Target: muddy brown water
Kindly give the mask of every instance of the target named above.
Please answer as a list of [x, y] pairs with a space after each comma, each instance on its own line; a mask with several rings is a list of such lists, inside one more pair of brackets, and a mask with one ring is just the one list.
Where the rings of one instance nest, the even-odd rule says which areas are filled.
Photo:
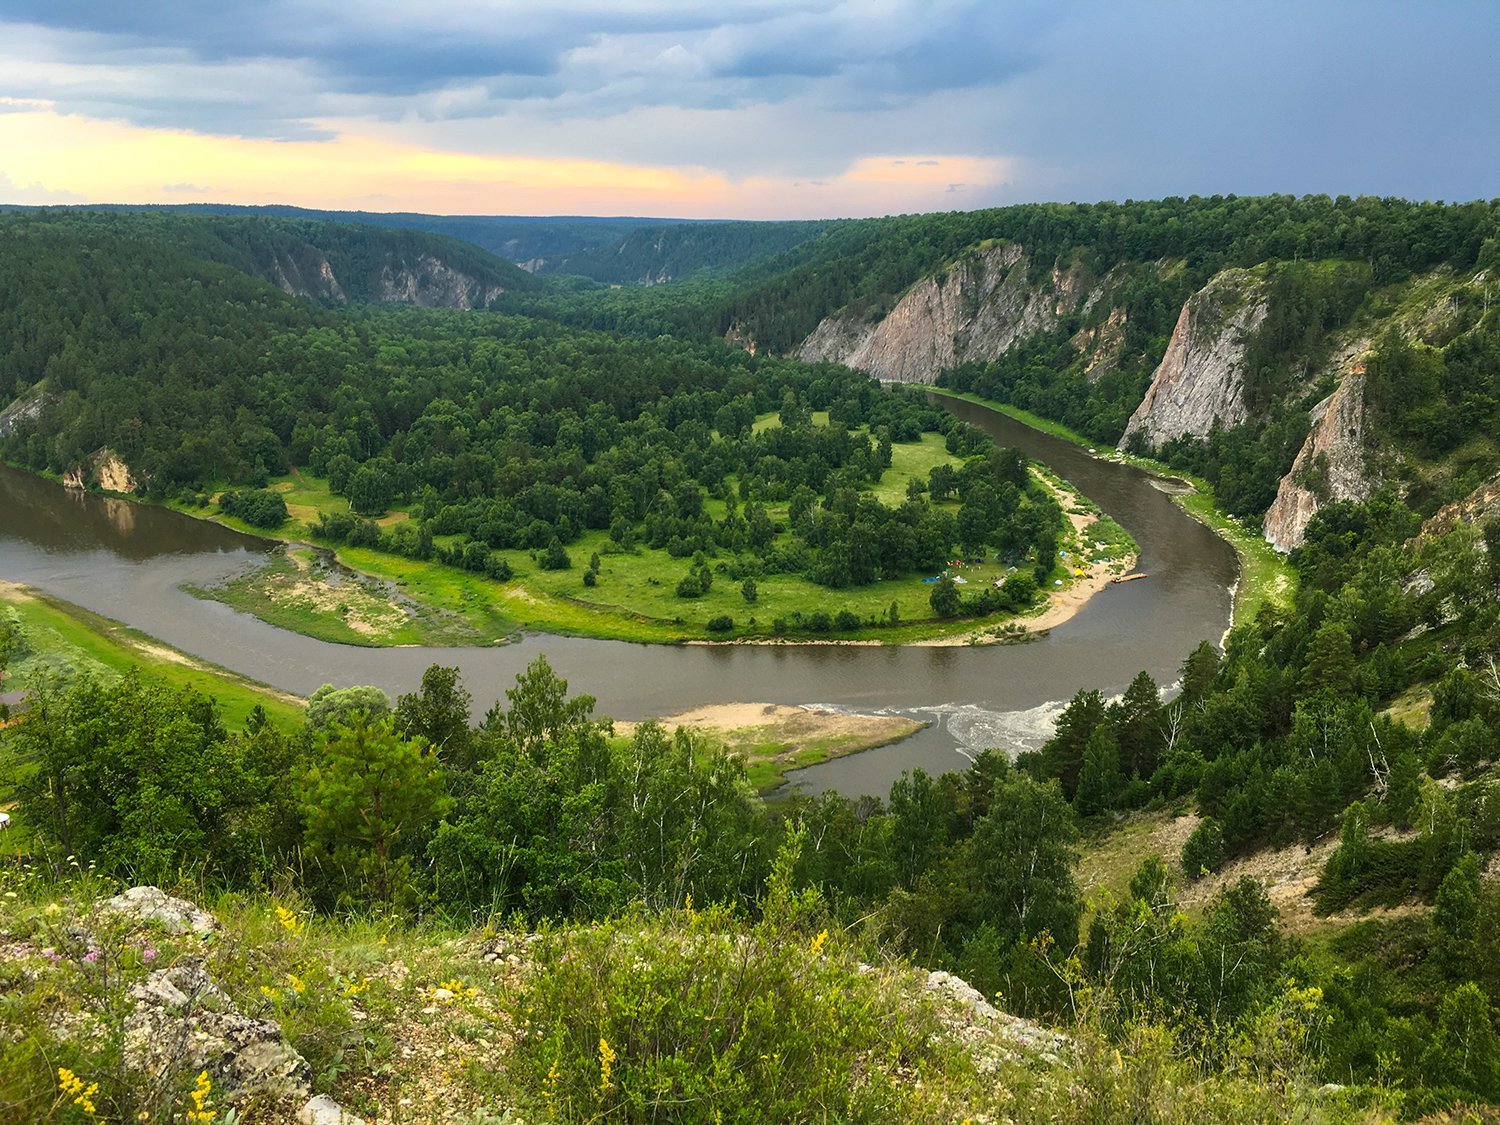
[[69, 490], [26, 473], [0, 466], [0, 578], [22, 582], [135, 627], [185, 652], [302, 696], [322, 685], [376, 684], [393, 696], [413, 689], [431, 663], [459, 666], [481, 715], [535, 656], [543, 653], [574, 690], [596, 695], [600, 713], [627, 720], [667, 714], [717, 702], [754, 701], [905, 714], [932, 725], [903, 742], [796, 772], [791, 783], [807, 791], [884, 794], [902, 771], [919, 766], [933, 773], [964, 767], [968, 756], [992, 745], [1014, 751], [1039, 745], [1062, 703], [1083, 687], [1119, 693], [1142, 668], [1167, 685], [1187, 653], [1202, 639], [1219, 640], [1228, 625], [1236, 562], [1230, 546], [1172, 503], [1164, 483], [1135, 468], [1102, 459], [979, 405], [942, 400], [952, 412], [1049, 466], [1129, 530], [1141, 547], [1140, 565], [1150, 579], [1107, 587], [1069, 621], [1032, 643], [992, 647], [756, 646], [665, 646], [536, 635], [491, 648], [360, 648], [313, 640], [184, 592], [184, 584], [208, 585], [257, 561], [273, 544], [167, 510]]

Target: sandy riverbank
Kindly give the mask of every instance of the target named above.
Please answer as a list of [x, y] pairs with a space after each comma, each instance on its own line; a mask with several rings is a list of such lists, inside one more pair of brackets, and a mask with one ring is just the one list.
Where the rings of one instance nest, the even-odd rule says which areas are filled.
[[[711, 734], [744, 758], [751, 782], [764, 793], [781, 785], [786, 771], [897, 742], [921, 730], [926, 724], [900, 716], [861, 714], [812, 707], [750, 702], [732, 702], [703, 706], [656, 720], [670, 732], [680, 728]], [[615, 721], [615, 733], [629, 736], [640, 723]]]

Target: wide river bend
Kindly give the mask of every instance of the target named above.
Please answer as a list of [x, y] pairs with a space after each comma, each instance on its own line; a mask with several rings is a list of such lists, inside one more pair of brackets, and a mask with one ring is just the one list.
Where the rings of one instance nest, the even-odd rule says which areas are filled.
[[1231, 547], [1172, 503], [1164, 483], [1135, 468], [1102, 459], [981, 406], [943, 399], [950, 411], [1054, 469], [1130, 531], [1141, 547], [1140, 567], [1150, 578], [1106, 588], [1069, 621], [1032, 643], [984, 647], [776, 646], [665, 646], [536, 635], [494, 648], [357, 648], [307, 638], [183, 592], [183, 584], [209, 584], [251, 563], [273, 544], [160, 508], [70, 490], [0, 465], [0, 578], [28, 584], [143, 631], [183, 651], [287, 691], [305, 696], [322, 684], [375, 684], [393, 695], [414, 689], [427, 665], [458, 665], [481, 714], [537, 654], [543, 653], [574, 690], [596, 695], [600, 713], [625, 720], [668, 714], [715, 702], [754, 701], [901, 713], [933, 724], [908, 740], [794, 773], [792, 783], [809, 790], [884, 794], [902, 771], [918, 765], [934, 773], [964, 766], [966, 755], [993, 745], [1015, 750], [1038, 746], [1061, 704], [1083, 687], [1118, 692], [1142, 669], [1170, 684], [1184, 656], [1202, 639], [1219, 640], [1228, 624], [1237, 565]]

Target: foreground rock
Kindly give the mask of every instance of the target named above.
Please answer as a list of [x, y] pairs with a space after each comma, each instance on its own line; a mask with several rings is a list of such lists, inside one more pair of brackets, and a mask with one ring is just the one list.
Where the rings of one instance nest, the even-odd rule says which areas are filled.
[[1030, 1058], [1058, 1066], [1072, 1045], [1067, 1037], [1027, 1020], [1004, 1013], [989, 1003], [984, 996], [962, 979], [942, 970], [928, 973], [924, 987], [935, 999], [938, 1018], [945, 1031], [968, 1048], [980, 1073], [991, 1073], [1003, 1063]]
[[214, 932], [219, 926], [212, 914], [191, 902], [173, 897], [153, 886], [137, 886], [129, 889], [107, 900], [100, 905], [100, 910], [141, 924], [156, 924], [173, 934], [195, 933], [203, 936]]
[[154, 973], [130, 991], [135, 1007], [124, 1023], [126, 1064], [156, 1083], [184, 1073], [207, 1071], [224, 1100], [235, 1105], [250, 1099], [304, 1101], [310, 1094], [311, 1069], [305, 1059], [285, 1041], [276, 1023], [245, 1016], [199, 963], [191, 960]]

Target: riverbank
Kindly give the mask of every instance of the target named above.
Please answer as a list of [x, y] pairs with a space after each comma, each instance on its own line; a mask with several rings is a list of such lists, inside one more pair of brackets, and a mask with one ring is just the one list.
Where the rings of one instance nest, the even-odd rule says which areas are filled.
[[1284, 556], [1275, 550], [1259, 533], [1217, 507], [1213, 488], [1206, 480], [1157, 460], [1098, 448], [1096, 443], [1067, 427], [1014, 406], [970, 394], [929, 385], [926, 390], [935, 395], [984, 406], [1032, 428], [1074, 444], [1098, 459], [1134, 466], [1168, 482], [1180, 482], [1184, 489], [1165, 489], [1177, 505], [1229, 543], [1238, 558], [1240, 574], [1234, 588], [1232, 625], [1238, 625], [1253, 621], [1263, 605], [1289, 606], [1298, 586], [1297, 577]]
[[[670, 732], [682, 728], [712, 735], [744, 759], [748, 780], [764, 795], [784, 785], [786, 772], [898, 742], [925, 728], [927, 724], [899, 716], [854, 713], [831, 709], [761, 703], [736, 702], [704, 706], [655, 720]], [[628, 737], [640, 723], [616, 721], [615, 732]]]
[[178, 651], [116, 621], [16, 582], [0, 580], [0, 613], [19, 626], [23, 640], [4, 678], [5, 691], [23, 691], [48, 676], [83, 672], [112, 677], [136, 667], [173, 687], [192, 687], [218, 699], [226, 726], [240, 726], [259, 705], [272, 720], [289, 724], [300, 720], [305, 701]]

